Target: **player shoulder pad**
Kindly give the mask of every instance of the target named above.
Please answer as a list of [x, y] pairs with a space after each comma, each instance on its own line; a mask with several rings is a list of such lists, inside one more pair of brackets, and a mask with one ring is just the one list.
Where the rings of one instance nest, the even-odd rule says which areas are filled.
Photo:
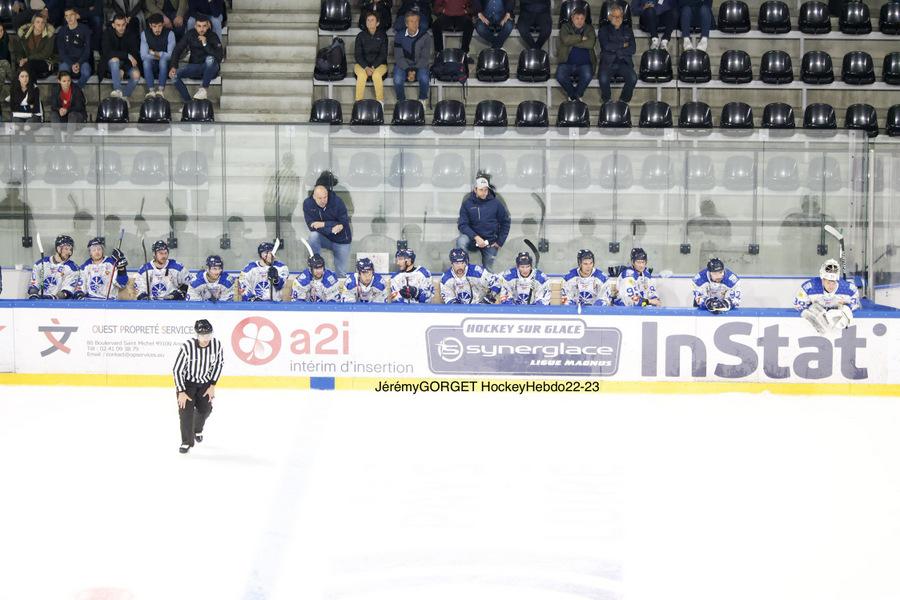
[[512, 281], [518, 278], [518, 270], [514, 267], [503, 273], [502, 278], [507, 281]]
[[568, 281], [576, 277], [577, 277], [578, 272], [577, 268], [572, 268], [568, 273], [564, 275], [563, 279], [564, 281]]
[[81, 271], [82, 270], [86, 269], [88, 265], [92, 263], [92, 259], [89, 258], [79, 267]]
[[74, 271], [78, 271], [79, 267], [75, 262], [70, 259], [63, 264], [68, 267], [72, 270]]
[[281, 268], [286, 268], [286, 265], [282, 262], [281, 261], [275, 260], [272, 265], [273, 266], [280, 269]]
[[599, 269], [594, 269], [593, 276], [597, 278], [602, 282], [606, 282], [607, 280], [607, 276]]
[[620, 274], [620, 278], [626, 278], [630, 277], [632, 278], [636, 276], [636, 271], [632, 268], [626, 268], [622, 270]]
[[386, 285], [384, 277], [380, 275], [376, 275], [373, 279], [372, 286], [380, 290], [386, 290]]
[[485, 271], [483, 266], [469, 263], [467, 270], [467, 276], [478, 278], [482, 277]]
[[852, 295], [858, 292], [857, 286], [852, 282], [848, 280], [841, 279], [839, 282], [838, 293], [842, 292], [847, 294]]
[[227, 273], [223, 272], [220, 278], [220, 282], [226, 287], [230, 287], [233, 283], [233, 277]]
[[184, 269], [183, 265], [182, 265], [175, 260], [173, 259], [169, 259], [168, 261], [167, 268], [178, 271], [180, 271]]
[[729, 270], [726, 270], [724, 281], [728, 287], [732, 287], [738, 283], [739, 277], [733, 272]]
[[542, 284], [547, 282], [547, 278], [543, 273], [542, 271], [538, 270], [535, 269], [533, 272], [535, 280]]
[[243, 273], [247, 273], [253, 270], [258, 267], [258, 265], [256, 261], [250, 261], [242, 270]]
[[356, 282], [357, 282], [355, 273], [350, 273], [347, 277], [345, 284], [345, 289], [348, 290], [356, 288]]
[[424, 266], [420, 266], [417, 270], [425, 277], [429, 279], [432, 277], [432, 276], [429, 270], [425, 267]]
[[337, 278], [334, 272], [326, 269], [323, 276], [323, 281], [328, 285], [326, 286], [331, 287], [337, 284]]
[[697, 274], [693, 279], [693, 282], [698, 288], [709, 281], [708, 276], [707, 270], [704, 269]]
[[809, 294], [814, 292], [816, 287], [816, 282], [813, 280], [809, 280], [802, 284], [801, 288]]
[[[206, 283], [205, 272], [203, 271], [198, 271], [193, 273], [193, 277], [189, 285], [192, 288], [198, 288]], [[223, 273], [223, 279], [225, 276]]]
[[443, 274], [441, 278], [441, 284], [445, 284], [449, 281], [454, 277], [452, 267], [443, 273]]
[[312, 278], [311, 272], [308, 269], [303, 271], [297, 275], [296, 280], [299, 284], [303, 285], [307, 285], [311, 282]]
[[144, 263], [139, 269], [138, 272], [139, 274], [143, 274], [150, 270], [153, 268], [150, 262], [146, 262], [148, 263]]

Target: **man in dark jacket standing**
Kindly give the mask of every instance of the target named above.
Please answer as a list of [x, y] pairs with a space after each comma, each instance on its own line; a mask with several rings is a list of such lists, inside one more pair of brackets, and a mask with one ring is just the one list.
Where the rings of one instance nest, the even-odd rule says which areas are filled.
[[491, 189], [487, 178], [480, 176], [475, 181], [473, 192], [469, 193], [462, 202], [458, 222], [459, 235], [456, 246], [471, 251], [481, 251], [483, 267], [490, 271], [498, 251], [505, 243], [510, 230], [511, 222], [510, 216], [506, 208]]
[[59, 70], [71, 72], [77, 79], [76, 84], [83, 89], [91, 75], [91, 64], [93, 60], [91, 41], [91, 31], [87, 26], [78, 22], [79, 15], [76, 7], [70, 7], [65, 10], [65, 25], [60, 28], [56, 35], [56, 45], [59, 58]]
[[[191, 98], [183, 78], [202, 78], [201, 88], [193, 95], [194, 99], [207, 99], [207, 91], [211, 81], [217, 76], [223, 56], [223, 49], [220, 39], [214, 32], [210, 31], [210, 20], [201, 14], [197, 19], [193, 30], [188, 31], [181, 39], [176, 46], [172, 58], [172, 63], [169, 73], [170, 77], [184, 102], [189, 102]], [[189, 51], [188, 64], [178, 67], [178, 63], [185, 50]]]
[[330, 250], [334, 256], [335, 272], [338, 277], [346, 276], [349, 262], [352, 234], [350, 226], [350, 218], [345, 204], [339, 196], [322, 185], [317, 185], [314, 189], [312, 195], [306, 198], [303, 203], [303, 212], [306, 223], [310, 231], [309, 242], [314, 254], [321, 254], [322, 248]]
[[[519, 0], [519, 14], [517, 22], [517, 27], [524, 45], [528, 48], [541, 49], [551, 36], [552, 26], [552, 21], [550, 0]], [[538, 28], [537, 38], [531, 31], [533, 26]]]
[[[110, 27], [103, 32], [101, 64], [107, 65], [109, 74], [112, 80], [113, 90], [110, 97], [130, 97], [138, 83], [141, 76], [139, 67], [140, 63], [140, 41], [138, 35], [127, 27], [127, 19], [125, 15], [118, 14], [114, 18]], [[128, 80], [123, 93], [122, 88], [122, 80], [123, 74]]]
[[637, 80], [637, 76], [634, 69], [632, 57], [635, 52], [635, 40], [631, 27], [623, 24], [624, 11], [620, 5], [613, 4], [609, 11], [609, 20], [599, 28], [598, 39], [602, 52], [598, 77], [601, 94], [601, 100], [605, 103], [611, 99], [611, 79], [617, 74], [624, 78], [624, 85], [619, 100], [628, 103], [631, 99]]

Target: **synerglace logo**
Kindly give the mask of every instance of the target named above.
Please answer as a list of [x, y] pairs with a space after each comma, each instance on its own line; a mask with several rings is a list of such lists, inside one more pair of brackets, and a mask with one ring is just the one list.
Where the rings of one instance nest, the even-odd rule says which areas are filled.
[[236, 356], [250, 365], [261, 365], [271, 362], [278, 354], [281, 347], [281, 335], [274, 323], [263, 317], [253, 316], [244, 319], [235, 326], [232, 335], [232, 348]]

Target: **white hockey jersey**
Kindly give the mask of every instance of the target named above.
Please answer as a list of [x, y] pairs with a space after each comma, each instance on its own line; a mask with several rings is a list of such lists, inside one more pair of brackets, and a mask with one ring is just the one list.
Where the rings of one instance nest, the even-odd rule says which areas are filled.
[[501, 288], [499, 277], [491, 273], [478, 264], [468, 264], [465, 274], [461, 277], [456, 277], [451, 268], [444, 272], [441, 281], [441, 294], [444, 304], [476, 304], [481, 303], [489, 292], [496, 296], [500, 294]]
[[[646, 270], [639, 274], [635, 269], [629, 267], [622, 270], [619, 276], [617, 285], [618, 291], [616, 303], [625, 306], [643, 305], [643, 302], [652, 299], [660, 299], [650, 273]], [[640, 296], [638, 302], [631, 300], [634, 295]]]
[[385, 303], [387, 300], [388, 290], [386, 281], [383, 275], [375, 274], [371, 284], [366, 286], [359, 282], [357, 273], [350, 273], [347, 278], [341, 298], [343, 302], [352, 303]]
[[208, 301], [212, 302], [227, 301], [232, 301], [234, 298], [234, 278], [227, 273], [222, 272], [218, 279], [214, 281], [209, 280], [208, 274], [206, 270], [201, 270], [194, 273], [191, 283], [188, 290], [187, 300], [192, 301]]
[[[82, 264], [80, 269], [81, 273], [78, 289], [86, 299], [96, 299], [103, 300], [107, 299], [107, 290], [109, 290], [109, 299], [117, 299], [119, 290], [124, 289], [128, 282], [127, 272], [117, 273], [115, 260], [111, 257], [106, 257], [96, 264], [91, 258]], [[112, 278], [112, 286], [109, 285]]]
[[[419, 266], [410, 271], [394, 273], [391, 274], [391, 298], [393, 302], [410, 303], [426, 303], [430, 302], [434, 294], [434, 288], [431, 274], [425, 267]], [[404, 298], [399, 294], [400, 290], [406, 286], [415, 287], [419, 291], [415, 298]]]
[[191, 274], [185, 267], [173, 259], [168, 259], [164, 266], [159, 267], [151, 261], [143, 265], [134, 277], [133, 284], [137, 296], [148, 293], [147, 288], [149, 273], [150, 300], [163, 300], [181, 288], [189, 286], [191, 279]]
[[239, 278], [239, 287], [242, 300], [248, 301], [252, 299], [281, 302], [282, 298], [281, 292], [289, 275], [289, 270], [285, 264], [276, 260], [272, 265], [278, 270], [278, 278], [274, 286], [274, 292], [270, 292], [270, 283], [268, 279], [268, 270], [270, 266], [266, 264], [260, 265], [260, 261], [251, 261], [241, 272]]
[[550, 304], [552, 290], [549, 281], [541, 271], [534, 268], [528, 277], [520, 277], [517, 267], [513, 267], [502, 274], [501, 279], [502, 292], [507, 297], [502, 303], [521, 305], [527, 304], [544, 305]]
[[69, 297], [74, 296], [80, 281], [80, 272], [78, 267], [71, 259], [61, 263], [54, 262], [55, 255], [46, 257], [35, 262], [28, 290], [29, 295], [33, 294], [58, 297], [62, 295]]
[[334, 272], [325, 268], [321, 279], [315, 279], [310, 269], [306, 269], [297, 276], [292, 285], [291, 294], [291, 300], [295, 302], [338, 302], [340, 298], [340, 283]]
[[741, 284], [739, 277], [730, 270], [725, 269], [722, 281], [717, 283], [710, 280], [708, 269], [703, 269], [692, 280], [692, 286], [694, 305], [703, 308], [707, 299], [714, 298], [729, 301], [732, 308], [739, 308], [742, 299]]
[[803, 283], [794, 300], [794, 306], [799, 312], [808, 308], [813, 304], [818, 304], [827, 309], [837, 308], [845, 304], [854, 311], [860, 308], [860, 300], [858, 288], [851, 282], [847, 280], [839, 280], [837, 289], [833, 293], [829, 293], [824, 289], [821, 278], [815, 277]]
[[609, 306], [611, 301], [607, 277], [598, 269], [594, 269], [592, 273], [586, 277], [580, 275], [578, 268], [573, 268], [563, 278], [561, 293], [562, 304], [571, 305], [579, 304], [587, 306]]

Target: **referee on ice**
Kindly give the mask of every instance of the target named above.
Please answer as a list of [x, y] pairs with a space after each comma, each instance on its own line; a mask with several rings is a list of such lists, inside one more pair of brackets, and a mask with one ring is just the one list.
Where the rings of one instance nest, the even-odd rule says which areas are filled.
[[212, 337], [213, 329], [211, 323], [205, 319], [197, 320], [194, 326], [196, 337], [185, 342], [179, 350], [173, 370], [177, 395], [182, 443], [178, 451], [184, 455], [197, 442], [202, 442], [204, 425], [212, 410], [212, 402], [215, 396], [215, 386], [221, 375], [223, 364], [223, 352], [221, 343]]

